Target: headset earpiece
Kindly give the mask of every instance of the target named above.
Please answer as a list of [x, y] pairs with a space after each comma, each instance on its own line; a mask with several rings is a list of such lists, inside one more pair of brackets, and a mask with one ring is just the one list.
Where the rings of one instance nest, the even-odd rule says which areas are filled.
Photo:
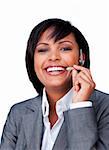
[[84, 56], [82, 55], [84, 55], [82, 51], [82, 49], [80, 49], [80, 57], [79, 62], [81, 66], [83, 66], [85, 62]]

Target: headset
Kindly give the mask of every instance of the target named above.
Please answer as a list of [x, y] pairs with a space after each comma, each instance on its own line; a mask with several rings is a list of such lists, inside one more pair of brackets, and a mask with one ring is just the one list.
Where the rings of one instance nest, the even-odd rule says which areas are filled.
[[82, 49], [80, 49], [80, 57], [79, 62], [81, 66], [83, 66], [85, 62], [84, 57], [84, 55]]

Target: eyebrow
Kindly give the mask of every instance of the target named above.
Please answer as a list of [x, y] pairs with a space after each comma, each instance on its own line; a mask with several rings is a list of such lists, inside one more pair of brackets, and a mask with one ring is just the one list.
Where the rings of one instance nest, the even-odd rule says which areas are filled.
[[42, 42], [40, 44], [39, 42], [36, 46], [36, 47], [40, 45], [47, 45], [48, 46], [50, 44]]
[[64, 43], [68, 42], [66, 43], [71, 43], [73, 46], [74, 42], [67, 40], [65, 41], [61, 41], [57, 42], [60, 44]]
[[[58, 44], [67, 43], [65, 42], [72, 44], [72, 45], [75, 44], [71, 41], [65, 40], [67, 41], [59, 41]], [[40, 45], [44, 45], [48, 46], [50, 44], [43, 42], [39, 43], [36, 45], [36, 47]]]

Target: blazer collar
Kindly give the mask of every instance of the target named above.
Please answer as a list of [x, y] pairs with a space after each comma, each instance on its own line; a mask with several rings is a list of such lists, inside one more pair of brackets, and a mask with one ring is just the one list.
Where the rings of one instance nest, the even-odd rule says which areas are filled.
[[26, 106], [28, 110], [31, 113], [28, 113], [23, 116], [23, 120], [22, 123], [24, 128], [24, 132], [26, 139], [28, 149], [32, 150], [34, 149], [39, 150], [41, 146], [42, 137], [43, 131], [43, 119], [42, 115], [41, 102], [41, 97], [39, 97], [41, 96], [37, 97], [31, 100], [31, 103], [30, 103]]

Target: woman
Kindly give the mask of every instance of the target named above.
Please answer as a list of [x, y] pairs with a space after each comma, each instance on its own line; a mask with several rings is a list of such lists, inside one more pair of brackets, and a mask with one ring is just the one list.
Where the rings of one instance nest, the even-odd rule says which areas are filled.
[[92, 78], [90, 70], [89, 47], [87, 42], [81, 32], [67, 21], [59, 19], [48, 19], [38, 24], [32, 31], [29, 38], [27, 46], [26, 57], [26, 65], [29, 78], [33, 85], [36, 90], [39, 94], [38, 96], [29, 100], [17, 104], [12, 107], [6, 121], [4, 128], [2, 137], [0, 150], [68, 150], [90, 150], [94, 149], [99, 150], [109, 150], [109, 143], [108, 139], [109, 135], [109, 95], [108, 95], [97, 90], [95, 90], [95, 84]]

